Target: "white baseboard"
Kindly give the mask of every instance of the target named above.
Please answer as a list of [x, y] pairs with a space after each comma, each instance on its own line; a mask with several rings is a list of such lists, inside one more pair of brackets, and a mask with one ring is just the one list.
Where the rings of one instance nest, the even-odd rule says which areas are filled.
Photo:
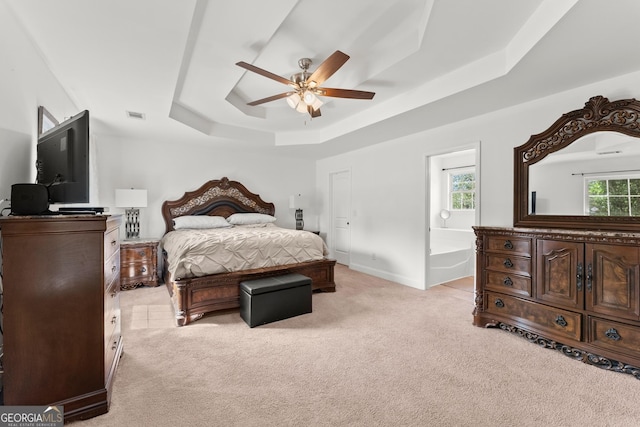
[[366, 266], [359, 264], [353, 263], [349, 265], [350, 269], [391, 281], [407, 286], [421, 290], [425, 290], [425, 283], [418, 280], [395, 274], [391, 273], [387, 271], [376, 269]]

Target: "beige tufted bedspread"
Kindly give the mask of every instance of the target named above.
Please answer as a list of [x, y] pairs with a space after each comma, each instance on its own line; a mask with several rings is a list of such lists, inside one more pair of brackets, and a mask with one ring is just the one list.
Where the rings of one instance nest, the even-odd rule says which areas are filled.
[[318, 235], [307, 231], [286, 229], [270, 224], [264, 224], [259, 226], [236, 226], [228, 228], [193, 230], [177, 230], [167, 233], [163, 238], [161, 243], [168, 256], [168, 270], [174, 279], [197, 277], [213, 274], [282, 265], [294, 264], [307, 261], [321, 260], [329, 253], [326, 244]]

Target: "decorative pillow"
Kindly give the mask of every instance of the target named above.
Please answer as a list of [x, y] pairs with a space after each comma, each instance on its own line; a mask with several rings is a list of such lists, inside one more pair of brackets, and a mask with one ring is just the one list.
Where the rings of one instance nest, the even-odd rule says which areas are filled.
[[173, 219], [174, 229], [202, 229], [225, 228], [231, 227], [231, 225], [223, 216], [208, 216], [204, 215], [200, 216], [181, 216]]
[[262, 224], [272, 223], [276, 221], [276, 218], [270, 215], [263, 214], [257, 213], [235, 213], [228, 217], [227, 220], [230, 224], [237, 225]]

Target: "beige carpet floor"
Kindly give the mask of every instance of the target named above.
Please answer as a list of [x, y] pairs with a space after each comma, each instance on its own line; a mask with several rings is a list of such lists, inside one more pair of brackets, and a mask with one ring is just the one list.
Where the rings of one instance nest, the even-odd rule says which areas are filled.
[[104, 415], [74, 424], [80, 426], [509, 426], [640, 426], [640, 381], [631, 376], [602, 370], [570, 359], [556, 351], [544, 349], [505, 331], [472, 327], [473, 292], [466, 281], [421, 291], [339, 267], [336, 271], [337, 293], [313, 294], [313, 313], [250, 329], [235, 311], [206, 317], [180, 329], [172, 323], [166, 287], [142, 288], [121, 293], [124, 352], [115, 380], [110, 411]]

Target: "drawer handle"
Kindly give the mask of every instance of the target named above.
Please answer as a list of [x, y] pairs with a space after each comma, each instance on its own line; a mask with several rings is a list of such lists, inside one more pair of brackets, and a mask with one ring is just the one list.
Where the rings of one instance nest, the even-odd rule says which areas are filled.
[[141, 269], [141, 273], [146, 273], [147, 271], [146, 267], [144, 266], [142, 266]]
[[576, 280], [577, 284], [577, 290], [578, 292], [582, 291], [583, 270], [583, 267], [581, 263], [578, 263], [577, 268]]
[[510, 250], [512, 250], [514, 247], [513, 243], [509, 240], [506, 240], [504, 244], [504, 248]]
[[112, 346], [112, 350], [116, 350], [117, 348], [117, 343], [119, 342], [115, 341], [114, 341]]
[[621, 337], [618, 332], [615, 328], [610, 328], [605, 332], [605, 336], [610, 339], [615, 341], [619, 341], [621, 338]]
[[114, 240], [112, 242], [111, 240], [111, 245], [114, 246], [115, 246], [117, 242], [118, 241]]
[[498, 299], [495, 300], [495, 303], [496, 307], [501, 308], [503, 308], [505, 305], [503, 301], [503, 300], [498, 298]]
[[139, 252], [138, 250], [138, 254], [141, 258], [142, 257], [145, 255], [145, 251], [144, 250], [140, 250]]
[[115, 324], [117, 320], [117, 317], [115, 316], [113, 316], [111, 322], [113, 324]]
[[503, 263], [504, 266], [508, 268], [512, 268], [514, 265], [512, 261], [508, 258], [506, 258]]
[[562, 315], [558, 315], [555, 320], [555, 323], [563, 328], [567, 326], [568, 324], [564, 317]]
[[116, 271], [117, 267], [116, 265], [113, 265], [111, 271], [114, 272]]
[[587, 291], [590, 292], [591, 292], [592, 288], [592, 277], [593, 279], [592, 265], [590, 262], [587, 267], [586, 286]]
[[503, 284], [506, 286], [511, 287], [513, 286], [513, 282], [511, 278], [507, 276], [503, 281]]

